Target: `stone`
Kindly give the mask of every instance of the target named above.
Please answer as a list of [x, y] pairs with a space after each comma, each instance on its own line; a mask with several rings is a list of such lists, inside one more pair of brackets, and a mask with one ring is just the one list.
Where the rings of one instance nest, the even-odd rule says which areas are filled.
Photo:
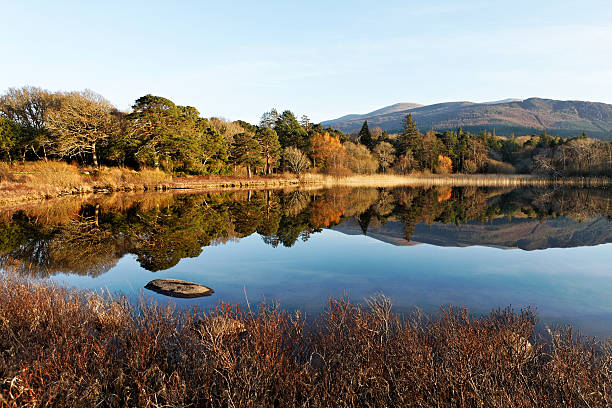
[[174, 279], [156, 279], [149, 282], [145, 287], [145, 288], [166, 296], [181, 298], [196, 298], [198, 297], [209, 296], [214, 293], [214, 290], [203, 285], [192, 282]]

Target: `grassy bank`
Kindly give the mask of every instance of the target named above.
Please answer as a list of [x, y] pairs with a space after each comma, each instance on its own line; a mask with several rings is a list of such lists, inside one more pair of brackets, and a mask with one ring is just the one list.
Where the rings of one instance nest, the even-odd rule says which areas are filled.
[[583, 178], [551, 179], [528, 175], [463, 175], [459, 174], [445, 175], [427, 175], [423, 174], [405, 175], [379, 174], [338, 177], [320, 174], [306, 174], [298, 176], [291, 174], [278, 174], [267, 176], [255, 176], [251, 178], [228, 176], [188, 176], [176, 177], [158, 170], [148, 169], [136, 171], [127, 168], [109, 167], [92, 168], [80, 167], [62, 162], [27, 162], [23, 164], [11, 164], [0, 163], [0, 205], [12, 204], [32, 200], [37, 200], [71, 194], [119, 191], [184, 189], [203, 190], [234, 188], [274, 188], [292, 186], [325, 187], [342, 186], [365, 187], [389, 187], [405, 185], [422, 186], [450, 185], [455, 186], [518, 186], [560, 184], [576, 186], [598, 186], [610, 184], [611, 180], [606, 178]]
[[597, 344], [579, 337], [570, 329], [557, 330], [543, 338], [533, 338], [534, 314], [527, 310], [518, 314], [503, 310], [478, 319], [461, 310], [445, 310], [440, 319], [431, 320], [417, 314], [404, 318], [392, 313], [390, 303], [382, 296], [371, 299], [367, 308], [361, 308], [343, 299], [331, 300], [325, 312], [313, 320], [272, 308], [260, 307], [253, 313], [225, 304], [208, 313], [195, 310], [184, 312], [143, 302], [135, 308], [122, 298], [110, 299], [97, 294], [42, 284], [10, 276], [1, 277], [0, 287], [0, 406], [149, 406], [233, 406], [326, 407], [330, 406], [509, 407], [600, 407], [612, 405], [612, 343]]

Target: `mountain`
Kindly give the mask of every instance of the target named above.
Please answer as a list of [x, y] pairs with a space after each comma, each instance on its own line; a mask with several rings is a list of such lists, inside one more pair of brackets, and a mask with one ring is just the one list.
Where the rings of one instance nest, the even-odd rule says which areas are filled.
[[346, 121], [357, 120], [362, 121], [371, 117], [400, 112], [406, 111], [411, 109], [424, 106], [416, 103], [397, 103], [365, 114], [352, 114], [346, 115], [340, 118], [336, 119], [336, 121]]
[[566, 137], [578, 136], [585, 131], [589, 136], [612, 141], [612, 105], [601, 103], [581, 101], [564, 101], [536, 98], [522, 100], [508, 99], [494, 102], [476, 103], [466, 101], [442, 103], [424, 106], [413, 104], [395, 104], [366, 114], [345, 116], [340, 118], [322, 122], [322, 126], [330, 126], [346, 132], [358, 131], [366, 119], [370, 126], [378, 126], [391, 133], [401, 130], [403, 118], [410, 112], [423, 132], [430, 129], [441, 130], [452, 130], [461, 127], [465, 130], [475, 133], [485, 130], [494, 131], [498, 135], [509, 136], [513, 134], [517, 135], [538, 134], [545, 130], [550, 134]]

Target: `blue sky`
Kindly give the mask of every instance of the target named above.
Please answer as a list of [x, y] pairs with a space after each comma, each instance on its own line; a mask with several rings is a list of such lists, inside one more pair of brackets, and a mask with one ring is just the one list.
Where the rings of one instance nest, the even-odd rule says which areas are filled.
[[127, 111], [135, 99], [147, 93], [165, 96], [179, 104], [195, 106], [203, 115], [255, 121], [269, 108], [290, 109], [298, 115], [307, 114], [315, 122], [351, 113], [363, 113], [397, 102], [432, 103], [455, 100], [485, 101], [536, 96], [560, 99], [576, 99], [612, 103], [612, 1], [385, 1], [307, 1], [142, 2], [26, 1], [0, 0], [0, 91], [28, 84], [52, 90], [78, 90], [89, 88], [105, 96], [119, 108]]

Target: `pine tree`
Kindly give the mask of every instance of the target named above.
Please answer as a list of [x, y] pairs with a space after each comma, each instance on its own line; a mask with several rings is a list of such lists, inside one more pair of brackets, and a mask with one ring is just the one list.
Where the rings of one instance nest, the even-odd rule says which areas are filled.
[[276, 162], [280, 155], [280, 145], [277, 133], [272, 128], [263, 128], [258, 130], [255, 136], [256, 140], [258, 141], [261, 148], [261, 153], [262, 157], [265, 162], [264, 174], [270, 174], [271, 172], [272, 165]]
[[234, 135], [234, 142], [232, 148], [231, 155], [234, 163], [246, 166], [248, 176], [250, 179], [254, 167], [261, 165], [261, 147], [258, 141], [254, 138], [252, 134], [245, 132]]
[[402, 133], [400, 134], [398, 146], [398, 153], [401, 155], [405, 155], [411, 153], [416, 161], [420, 163], [422, 162], [423, 140], [415, 121], [413, 119], [411, 114], [408, 114], [405, 119]]
[[358, 135], [358, 138], [359, 142], [371, 150], [375, 144], [368, 126], [367, 120], [365, 121], [364, 121], [363, 125]]

